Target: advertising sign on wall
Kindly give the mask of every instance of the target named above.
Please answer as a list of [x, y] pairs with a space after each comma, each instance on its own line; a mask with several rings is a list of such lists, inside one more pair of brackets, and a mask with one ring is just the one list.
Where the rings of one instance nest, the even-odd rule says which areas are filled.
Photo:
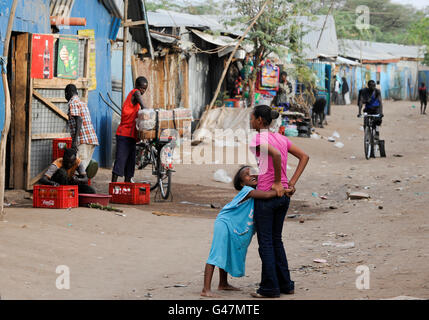
[[53, 62], [54, 58], [53, 53], [53, 49], [54, 37], [51, 35], [47, 35], [33, 34], [32, 41], [32, 55], [31, 76], [32, 78], [41, 79], [53, 79]]
[[79, 55], [79, 43], [77, 38], [71, 37], [60, 37], [58, 41], [58, 46], [57, 69], [57, 78], [73, 79], [78, 79]]

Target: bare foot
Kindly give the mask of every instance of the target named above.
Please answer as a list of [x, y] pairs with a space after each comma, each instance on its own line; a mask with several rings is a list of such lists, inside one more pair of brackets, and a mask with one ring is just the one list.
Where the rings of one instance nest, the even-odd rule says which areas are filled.
[[205, 297], [220, 298], [222, 297], [220, 296], [215, 294], [211, 291], [204, 291], [204, 289], [201, 293], [201, 296]]
[[223, 286], [219, 285], [218, 288], [218, 290], [235, 291], [241, 291], [241, 289], [234, 287], [228, 284], [226, 285], [221, 285]]

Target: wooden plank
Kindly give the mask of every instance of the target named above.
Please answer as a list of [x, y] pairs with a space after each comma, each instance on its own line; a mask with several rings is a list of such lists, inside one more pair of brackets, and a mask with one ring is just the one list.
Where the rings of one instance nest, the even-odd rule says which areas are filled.
[[60, 98], [56, 97], [58, 98], [45, 98], [52, 103], [68, 103], [68, 101], [64, 98]]
[[132, 73], [133, 83], [134, 85], [136, 78], [137, 80], [137, 66], [136, 57], [133, 55], [131, 55], [131, 65]]
[[[90, 50], [89, 41], [90, 40], [86, 41], [85, 51], [84, 58], [85, 65], [84, 70], [84, 78], [89, 79], [90, 77]], [[86, 88], [84, 88], [83, 95], [82, 97], [83, 101], [87, 103], [88, 101], [89, 89], [88, 91], [89, 81], [88, 84]]]
[[33, 87], [36, 89], [65, 89], [65, 87], [69, 84], [74, 84], [77, 88], [78, 89], [83, 89], [87, 88], [89, 84], [89, 80], [86, 78], [81, 78], [74, 80], [68, 79], [55, 78], [51, 79], [33, 79]]
[[16, 57], [15, 90], [14, 119], [14, 124], [13, 149], [11, 150], [14, 157], [13, 165], [14, 171], [13, 170], [14, 188], [17, 189], [25, 189], [25, 159], [22, 155], [26, 145], [27, 123], [27, 114], [26, 110], [28, 97], [29, 75], [30, 73], [28, 57], [29, 47], [29, 34], [22, 34], [17, 36], [16, 49]]
[[131, 20], [127, 20], [126, 22], [121, 24], [122, 27], [133, 27], [140, 26], [146, 24], [146, 21], [144, 20], [133, 21]]
[[47, 170], [48, 170], [49, 166], [46, 168], [41, 172], [33, 178], [31, 179], [30, 184], [31, 190], [33, 186], [33, 185], [37, 183], [43, 176]]
[[[29, 79], [28, 101], [28, 105], [27, 118], [28, 128], [26, 136], [26, 146], [27, 144], [26, 153], [26, 189], [28, 190], [32, 190], [32, 186], [30, 182], [31, 176], [31, 146], [32, 138], [31, 140], [32, 128], [32, 101], [33, 97], [32, 93], [33, 89], [33, 79]], [[30, 37], [30, 50], [32, 47], [32, 37]], [[31, 71], [31, 56], [30, 58], [29, 67]]]
[[67, 120], [69, 119], [68, 115], [63, 112], [62, 110], [45, 98], [39, 93], [35, 90], [33, 88], [33, 95], [42, 102], [53, 111], [55, 112], [64, 119]]
[[16, 43], [17, 41], [16, 36], [12, 36], [11, 41], [12, 54], [10, 63], [12, 68], [12, 77], [10, 91], [11, 104], [12, 108], [11, 117], [11, 124], [9, 134], [9, 144], [10, 142], [9, 150], [7, 150], [9, 158], [9, 178], [8, 185], [9, 183], [9, 188], [14, 189], [14, 165], [15, 155], [14, 151], [15, 147], [14, 143], [15, 141], [14, 136], [15, 138], [15, 116], [16, 92], [16, 82], [20, 80], [16, 76]]
[[71, 137], [70, 134], [71, 133], [43, 133], [41, 134], [33, 134], [31, 138], [33, 139], [31, 140], [45, 140], [52, 139], [67, 138]]

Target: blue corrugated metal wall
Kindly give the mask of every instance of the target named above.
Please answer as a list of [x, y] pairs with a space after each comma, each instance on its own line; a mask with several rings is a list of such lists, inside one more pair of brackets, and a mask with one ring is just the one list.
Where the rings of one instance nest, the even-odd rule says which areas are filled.
[[[71, 15], [73, 17], [85, 17], [88, 24], [84, 27], [69, 27], [59, 31], [63, 34], [77, 34], [78, 29], [94, 29], [96, 38], [96, 51], [97, 89], [89, 93], [88, 105], [91, 113], [91, 117], [100, 143], [100, 146], [94, 151], [94, 158], [99, 162], [101, 166], [110, 166], [112, 161], [111, 158], [111, 146], [112, 136], [111, 132], [112, 114], [111, 110], [104, 104], [99, 96], [100, 91], [106, 98], [107, 92], [111, 92], [111, 48], [110, 41], [108, 40], [111, 27], [112, 17], [105, 7], [98, 1], [76, 0]], [[13, 31], [35, 33], [50, 33], [49, 10], [49, 6], [50, 0], [20, 0], [17, 7], [14, 24]], [[12, 0], [0, 0], [0, 54], [2, 54], [10, 8], [12, 5]], [[4, 123], [4, 92], [2, 84], [0, 82], [0, 131], [3, 127]]]
[[[49, 0], [19, 0], [17, 7], [12, 31], [20, 32], [41, 33], [50, 33], [49, 16]], [[10, 12], [13, 1], [11, 0], [0, 0], [0, 55], [3, 55], [4, 44]], [[2, 82], [0, 80], [0, 131], [3, 129], [5, 112], [5, 101], [4, 90]]]
[[112, 111], [105, 104], [100, 97], [100, 93], [107, 98], [107, 92], [111, 93], [111, 45], [109, 40], [112, 18], [110, 14], [104, 6], [98, 1], [89, 1], [77, 0], [74, 4], [71, 14], [72, 17], [85, 17], [88, 24], [84, 27], [70, 27], [66, 29], [61, 29], [59, 33], [66, 34], [77, 34], [78, 30], [85, 29], [94, 29], [96, 41], [96, 68], [97, 88], [93, 91], [89, 91], [88, 102], [88, 106], [91, 114], [91, 118], [100, 144], [95, 150], [93, 158], [99, 162], [102, 167], [110, 167], [112, 162], [111, 157], [112, 133], [111, 135]]

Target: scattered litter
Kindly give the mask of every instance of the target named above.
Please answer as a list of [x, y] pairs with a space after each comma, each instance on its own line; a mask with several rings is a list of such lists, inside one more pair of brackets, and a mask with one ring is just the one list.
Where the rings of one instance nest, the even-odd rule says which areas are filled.
[[334, 243], [330, 241], [324, 243], [322, 243], [322, 246], [330, 246], [338, 248], [353, 248], [355, 247], [355, 243], [354, 242], [340, 243]]
[[[97, 203], [89, 203], [88, 206], [89, 208], [102, 209], [100, 210], [111, 211], [118, 212], [122, 213], [124, 211], [120, 209], [119, 209], [109, 206], [104, 206]], [[68, 209], [71, 210], [71, 208]]]
[[288, 215], [285, 217], [290, 218], [292, 219], [301, 216], [298, 214], [290, 214], [292, 215]]
[[325, 196], [321, 196], [319, 197], [323, 200], [327, 200], [328, 198]]
[[334, 131], [333, 135], [332, 133], [332, 137], [336, 138], [340, 138], [340, 136], [338, 132], [337, 131]]
[[356, 159], [356, 156], [351, 156], [350, 159]]
[[192, 205], [206, 207], [212, 207], [212, 204], [203, 204], [195, 203], [187, 201], [181, 201], [180, 204], [183, 204]]
[[322, 139], [321, 138], [318, 134], [314, 133], [312, 134], [311, 134], [310, 138], [318, 140], [318, 139]]
[[347, 192], [347, 198], [351, 200], [368, 199], [371, 197], [368, 194], [359, 192], [350, 192], [352, 193]]
[[26, 227], [28, 226], [24, 225], [20, 228], [28, 228]]
[[382, 210], [383, 208], [384, 207], [380, 205], [379, 207], [378, 205], [378, 209]]
[[403, 157], [403, 155], [399, 154], [393, 154], [393, 157]]
[[327, 263], [327, 260], [323, 259], [314, 259], [313, 262], [320, 263]]
[[69, 227], [70, 227], [73, 225], [71, 224], [66, 225]]
[[158, 216], [182, 216], [179, 214], [170, 213], [164, 212], [155, 211], [151, 213]]
[[424, 300], [426, 299], [416, 297], [408, 296], [397, 296], [397, 297], [382, 299], [380, 300]]
[[126, 214], [118, 213], [116, 213], [114, 214], [122, 217], [126, 217]]
[[364, 189], [366, 190], [370, 189], [370, 186], [365, 186]]
[[318, 197], [318, 193], [314, 192], [312, 192], [312, 196], [317, 198]]
[[183, 287], [187, 287], [187, 285], [177, 284], [171, 286], [167, 286], [163, 287], [165, 288], [177, 287], [175, 288]]
[[145, 293], [145, 297], [151, 298], [152, 296], [152, 294], [151, 293], [147, 293], [146, 295]]
[[329, 206], [329, 209], [334, 210], [339, 208], [335, 206]]
[[328, 141], [331, 142], [335, 142], [335, 138], [333, 137], [328, 137]]
[[305, 221], [304, 217], [303, 219], [302, 217], [299, 221], [299, 223], [304, 223]]
[[339, 148], [343, 148], [344, 146], [344, 144], [340, 142], [338, 142], [334, 144], [335, 146], [335, 147]]
[[220, 169], [215, 172], [213, 177], [215, 181], [226, 183], [228, 183], [232, 182], [232, 178], [228, 176], [226, 171], [222, 169]]
[[401, 183], [401, 180], [393, 180], [393, 183]]
[[211, 208], [217, 209], [221, 208], [221, 205], [217, 203], [212, 203], [210, 204]]
[[364, 131], [364, 129], [362, 125], [360, 128], [360, 131]]

